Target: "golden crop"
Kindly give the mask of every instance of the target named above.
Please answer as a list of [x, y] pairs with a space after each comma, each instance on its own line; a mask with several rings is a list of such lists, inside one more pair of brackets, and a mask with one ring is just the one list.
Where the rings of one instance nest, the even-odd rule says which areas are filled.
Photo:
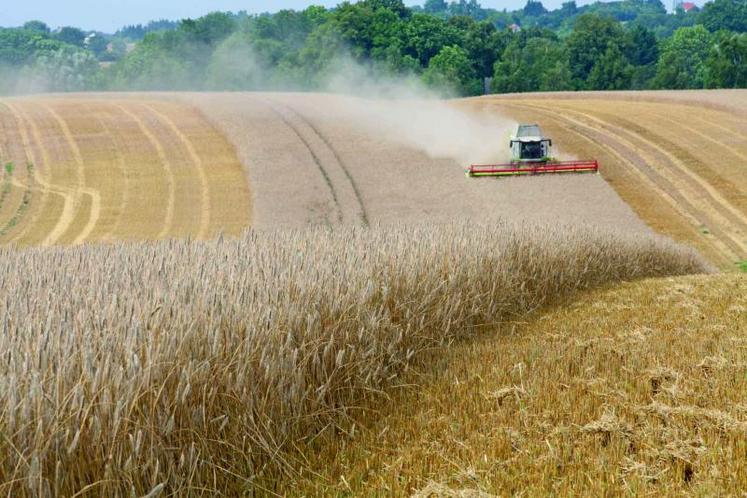
[[266, 232], [251, 231], [241, 238], [204, 242], [184, 241], [36, 249], [0, 248], [0, 353], [0, 490], [4, 495], [71, 495], [82, 490], [99, 495], [249, 493], [258, 480], [290, 473], [299, 462], [293, 447], [324, 430], [336, 430], [360, 402], [393, 382], [422, 351], [471, 334], [484, 325], [509, 320], [587, 288], [622, 280], [709, 271], [710, 267], [693, 252], [660, 238], [628, 235], [575, 226], [500, 223], [488, 226], [434, 225]]

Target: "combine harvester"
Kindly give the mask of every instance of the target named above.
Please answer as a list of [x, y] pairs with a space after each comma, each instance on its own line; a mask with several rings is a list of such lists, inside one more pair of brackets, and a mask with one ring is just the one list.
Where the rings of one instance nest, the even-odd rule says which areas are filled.
[[566, 173], [577, 173], [598, 172], [599, 167], [597, 160], [563, 161], [555, 161], [551, 156], [552, 140], [543, 136], [539, 125], [535, 124], [530, 125], [524, 124], [518, 126], [517, 132], [510, 140], [510, 146], [512, 153], [511, 163], [482, 165], [471, 165], [466, 171], [468, 177], [482, 177], [491, 176], [496, 177]]

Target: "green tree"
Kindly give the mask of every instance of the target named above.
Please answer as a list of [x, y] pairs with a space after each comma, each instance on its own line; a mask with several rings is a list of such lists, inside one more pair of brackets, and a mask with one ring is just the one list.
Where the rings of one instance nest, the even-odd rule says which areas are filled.
[[459, 0], [450, 2], [448, 13], [452, 16], [465, 16], [470, 17], [476, 20], [483, 20], [486, 16], [485, 12], [477, 1], [478, 0]]
[[179, 29], [188, 35], [191, 40], [207, 44], [217, 44], [232, 34], [236, 27], [235, 21], [232, 16], [226, 13], [218, 12], [214, 12], [195, 20], [189, 19], [183, 20], [180, 24]]
[[630, 49], [628, 54], [630, 61], [633, 66], [630, 87], [637, 90], [642, 89], [649, 88], [656, 73], [656, 65], [659, 55], [659, 45], [655, 35], [652, 30], [640, 25], [635, 25], [628, 33], [630, 40]]
[[[142, 42], [138, 44], [136, 48], [114, 66], [109, 76], [112, 89], [158, 90], [183, 89], [197, 89], [197, 82], [202, 82], [203, 76], [195, 77], [190, 71], [190, 67], [197, 71], [203, 68], [187, 58], [188, 51], [183, 47], [187, 44], [184, 37], [176, 31], [171, 32], [157, 33], [147, 33]], [[182, 57], [176, 51], [176, 47], [182, 47]], [[208, 61], [201, 61], [206, 66]]]
[[41, 21], [35, 20], [25, 22], [22, 28], [29, 31], [32, 31], [46, 35], [50, 33], [50, 29], [48, 25]]
[[658, 88], [676, 89], [703, 88], [705, 83], [705, 60], [709, 53], [712, 43], [711, 35], [702, 25], [679, 28], [672, 37], [664, 42], [658, 63], [655, 84]]
[[431, 14], [438, 14], [447, 12], [448, 8], [448, 3], [444, 0], [426, 0], [424, 7], [424, 11]]
[[[604, 64], [608, 65], [617, 54], [622, 54], [623, 58], [629, 52], [628, 39], [621, 25], [612, 19], [592, 14], [585, 14], [577, 18], [572, 32], [567, 40], [570, 69], [577, 87], [582, 89], [593, 88], [602, 82], [597, 78], [602, 74], [609, 74], [610, 67], [600, 68], [595, 75], [595, 79], [591, 84], [587, 81], [595, 66], [606, 56]], [[621, 61], [614, 61], [614, 66], [619, 66]]]
[[747, 33], [736, 34], [724, 31], [718, 34], [718, 41], [711, 49], [705, 63], [706, 71], [705, 85], [710, 88], [747, 88]]
[[340, 5], [334, 14], [333, 21], [343, 40], [348, 43], [350, 49], [355, 56], [362, 59], [370, 57], [377, 48], [386, 49], [392, 46], [400, 46], [401, 20], [397, 13], [387, 8], [364, 2], [352, 4], [346, 2]]
[[714, 32], [724, 29], [737, 32], [747, 32], [747, 1], [743, 0], [715, 0], [706, 3], [698, 16], [698, 22], [706, 27], [709, 31]]
[[498, 31], [493, 24], [487, 21], [476, 22], [472, 21], [464, 32], [463, 37], [462, 46], [467, 52], [476, 73], [479, 78], [492, 77], [494, 64], [500, 55], [505, 49], [508, 42], [508, 34]]
[[409, 9], [407, 8], [402, 0], [362, 0], [360, 3], [374, 11], [381, 9], [386, 9], [395, 13], [398, 17], [403, 18], [409, 17], [410, 13]]
[[658, 42], [654, 33], [649, 29], [640, 25], [636, 25], [629, 31], [630, 43], [629, 57], [632, 64], [641, 66], [655, 63], [659, 55]]
[[621, 90], [630, 88], [633, 72], [633, 68], [625, 56], [616, 45], [611, 44], [599, 60], [594, 65], [587, 80], [587, 88], [594, 90]]
[[51, 91], [73, 91], [92, 90], [100, 88], [102, 82], [98, 62], [90, 52], [84, 51], [72, 46], [68, 45], [54, 52], [37, 56], [34, 63], [21, 69], [21, 76], [25, 87], [18, 90], [30, 92]]
[[460, 41], [459, 32], [453, 26], [449, 26], [446, 21], [426, 14], [414, 14], [403, 28], [403, 53], [417, 59], [422, 67], [427, 67], [431, 58], [440, 52], [443, 47], [447, 46], [458, 45]]
[[465, 50], [457, 45], [443, 47], [431, 60], [428, 67], [423, 76], [423, 80], [432, 88], [447, 90], [451, 90], [460, 95], [475, 95], [480, 93], [481, 87]]
[[571, 77], [567, 54], [562, 43], [556, 39], [541, 37], [534, 37], [522, 41], [518, 38], [514, 39], [509, 45], [503, 54], [501, 60], [495, 64], [495, 71], [491, 86], [491, 90], [498, 93], [505, 93], [539, 91], [558, 91], [572, 89]]
[[264, 67], [254, 51], [250, 41], [244, 33], [237, 32], [222, 42], [213, 54], [207, 69], [207, 87], [216, 90], [254, 90], [263, 88], [267, 81], [268, 69]]
[[78, 28], [72, 27], [63, 27], [58, 31], [53, 34], [55, 39], [61, 42], [80, 47], [83, 47], [86, 35], [83, 31]]
[[101, 59], [107, 52], [109, 41], [106, 37], [100, 34], [94, 34], [93, 36], [89, 37], [86, 46], [86, 48], [92, 52], [97, 58]]
[[527, 2], [523, 9], [523, 15], [528, 16], [537, 17], [547, 13], [547, 11], [540, 0], [527, 0]]

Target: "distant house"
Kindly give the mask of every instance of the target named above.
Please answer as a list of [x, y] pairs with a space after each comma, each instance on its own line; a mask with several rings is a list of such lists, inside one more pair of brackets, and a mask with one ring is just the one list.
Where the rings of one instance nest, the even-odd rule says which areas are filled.
[[517, 24], [514, 23], [510, 25], [509, 24], [508, 28], [511, 32], [515, 33], [521, 31], [521, 27]]
[[682, 2], [682, 7], [685, 12], [689, 12], [694, 9], [695, 9], [697, 12], [698, 8], [694, 3], [690, 2]]

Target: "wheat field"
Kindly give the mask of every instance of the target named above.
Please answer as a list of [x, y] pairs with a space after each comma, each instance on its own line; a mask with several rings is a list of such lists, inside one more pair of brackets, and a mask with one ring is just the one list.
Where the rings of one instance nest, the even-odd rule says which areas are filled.
[[411, 496], [415, 497], [574, 496], [740, 496], [747, 485], [745, 450], [747, 366], [744, 360], [747, 326], [747, 279], [738, 275], [723, 274], [646, 280], [583, 293], [565, 306], [550, 307], [530, 318], [505, 323], [477, 339], [452, 345], [444, 354], [430, 356], [417, 371], [400, 380], [400, 386], [385, 400], [362, 407], [349, 438], [321, 437], [303, 450], [314, 458], [302, 472], [275, 491], [286, 496]]
[[559, 145], [579, 156], [596, 158], [600, 161], [602, 176], [647, 225], [661, 233], [691, 245], [723, 268], [734, 269], [734, 263], [747, 259], [747, 126], [747, 90], [718, 90], [714, 91], [605, 92], [586, 92], [496, 96], [468, 100], [460, 104], [470, 109], [507, 115], [516, 119], [540, 122]]
[[577, 291], [622, 280], [709, 271], [710, 267], [693, 252], [661, 239], [588, 228], [503, 223], [483, 226], [436, 226], [366, 229], [250, 232], [242, 238], [206, 242], [174, 241], [24, 250], [0, 249], [0, 271], [5, 285], [0, 288], [0, 352], [0, 434], [0, 493], [14, 496], [69, 495], [84, 491], [98, 495], [193, 494], [244, 494], [264, 490], [264, 481], [284, 480], [302, 465], [296, 447], [322, 434], [341, 433], [361, 402], [397, 382], [398, 376], [424, 352], [499, 322], [516, 319], [544, 304], [573, 295]]
[[[295, 228], [311, 225], [351, 225], [412, 222], [488, 221], [506, 217], [518, 220], [578, 223], [643, 232], [652, 230], [693, 246], [724, 270], [747, 258], [747, 186], [743, 172], [747, 154], [747, 91], [565, 93], [498, 96], [452, 101], [397, 101], [318, 94], [241, 93], [231, 94], [84, 94], [4, 99], [0, 104], [0, 163], [13, 163], [13, 174], [0, 171], [0, 243], [28, 245], [182, 237], [207, 238], [221, 232], [235, 236], [250, 225], [258, 229]], [[469, 163], [507, 160], [506, 139], [517, 122], [539, 122], [554, 140], [556, 153], [562, 158], [597, 158], [601, 165], [601, 175], [501, 180], [463, 178], [462, 171]]]
[[248, 186], [232, 145], [193, 108], [175, 103], [148, 99], [63, 97], [45, 96], [0, 99], [0, 162], [4, 168], [0, 175], [0, 243], [27, 246], [151, 239], [175, 237], [209, 238], [221, 233], [239, 235], [249, 224], [251, 208]]
[[[744, 328], [744, 277], [720, 275], [648, 280], [600, 291], [625, 281], [715, 272], [745, 258], [745, 140], [744, 92], [639, 93], [507, 96], [446, 102], [397, 102], [318, 94], [100, 94], [0, 99], [0, 355], [0, 493], [11, 496], [99, 496], [331, 494], [460, 495], [517, 493], [528, 478], [530, 494], [710, 491], [728, 488], [718, 475], [744, 470], [724, 460], [741, 450], [742, 413], [726, 404], [741, 379], [737, 354]], [[501, 180], [466, 179], [462, 170], [470, 161], [506, 160], [506, 138], [517, 122], [538, 121], [554, 140], [560, 158], [599, 158], [602, 174]]]

